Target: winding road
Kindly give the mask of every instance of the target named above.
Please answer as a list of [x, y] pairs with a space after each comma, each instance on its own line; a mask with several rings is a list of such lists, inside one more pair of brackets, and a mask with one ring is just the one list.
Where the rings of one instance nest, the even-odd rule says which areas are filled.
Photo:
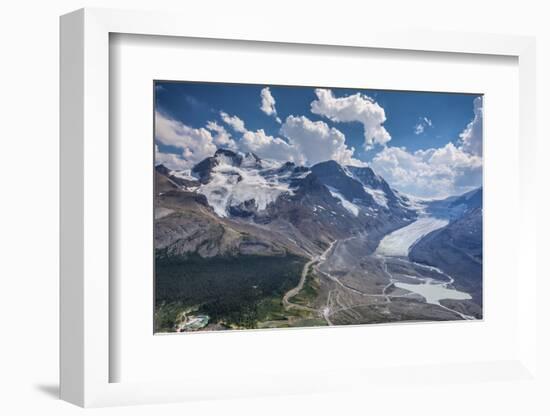
[[290, 299], [298, 294], [302, 289], [304, 285], [310, 268], [314, 263], [322, 261], [326, 259], [327, 254], [331, 251], [335, 244], [339, 240], [334, 240], [324, 252], [317, 256], [313, 258], [305, 264], [302, 271], [300, 280], [297, 286], [291, 289], [284, 295], [283, 300], [283, 304], [287, 309], [294, 308], [311, 311], [315, 311], [315, 309], [293, 303], [290, 302]]

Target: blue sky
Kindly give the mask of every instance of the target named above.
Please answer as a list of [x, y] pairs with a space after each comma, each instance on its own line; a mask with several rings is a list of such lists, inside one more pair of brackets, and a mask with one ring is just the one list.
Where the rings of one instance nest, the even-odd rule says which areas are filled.
[[155, 84], [155, 95], [157, 162], [165, 164], [173, 169], [186, 169], [201, 160], [218, 147], [227, 147], [242, 151], [253, 151], [262, 157], [295, 162], [309, 165], [331, 158], [343, 164], [369, 165], [395, 188], [405, 193], [425, 198], [442, 197], [465, 192], [481, 184], [482, 99], [480, 95], [468, 94], [304, 87], [158, 81]]

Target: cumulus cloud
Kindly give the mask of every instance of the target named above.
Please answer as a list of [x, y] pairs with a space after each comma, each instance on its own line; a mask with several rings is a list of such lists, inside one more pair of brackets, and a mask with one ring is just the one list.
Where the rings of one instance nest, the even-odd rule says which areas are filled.
[[292, 161], [298, 164], [303, 164], [305, 160], [295, 147], [278, 137], [274, 137], [267, 134], [261, 129], [256, 131], [248, 131], [244, 133], [239, 143], [241, 150], [255, 153], [261, 158], [271, 159], [281, 161]]
[[194, 128], [156, 112], [155, 138], [158, 143], [178, 149], [178, 153], [164, 153], [157, 150], [156, 155], [156, 163], [162, 163], [172, 169], [187, 169], [215, 153], [217, 148], [226, 148], [246, 152], [253, 152], [262, 158], [271, 159], [285, 162], [290, 161], [302, 165], [312, 165], [321, 161], [334, 160], [346, 165], [364, 165], [364, 163], [353, 158], [355, 148], [349, 148], [346, 144], [346, 138], [342, 132], [322, 121], [313, 121], [304, 116], [289, 116], [281, 127], [280, 132], [283, 138], [269, 135], [262, 129], [254, 131], [246, 129], [244, 122], [238, 116], [231, 116], [224, 112], [220, 113], [222, 120], [236, 131], [242, 133], [238, 140], [234, 139], [224, 126], [214, 121], [209, 121], [204, 128]]
[[209, 121], [205, 127], [213, 133], [213, 142], [219, 147], [227, 148], [232, 149], [237, 149], [237, 144], [232, 138], [229, 132], [225, 128], [214, 121]]
[[385, 110], [371, 98], [365, 95], [358, 93], [349, 96], [336, 98], [330, 89], [316, 89], [315, 93], [318, 98], [311, 103], [311, 112], [326, 117], [332, 121], [337, 122], [359, 122], [363, 124], [365, 141], [364, 144], [365, 149], [370, 149], [376, 144], [384, 145], [391, 140], [391, 136], [382, 125], [386, 120]]
[[278, 123], [281, 124], [282, 120], [278, 117], [275, 105], [276, 102], [270, 91], [269, 87], [266, 87], [261, 90], [261, 104], [260, 108], [266, 115], [273, 116]]
[[353, 158], [354, 149], [347, 147], [344, 134], [336, 128], [332, 128], [322, 121], [313, 121], [304, 116], [289, 116], [281, 126], [280, 133], [287, 139], [267, 135], [263, 129], [255, 131], [246, 131], [239, 142], [240, 151], [251, 151], [261, 157], [281, 161], [291, 161], [303, 165], [312, 165], [316, 163], [332, 159], [346, 165], [365, 165], [360, 161]]
[[186, 163], [181, 163], [176, 160], [169, 159], [175, 164], [185, 165], [178, 168], [188, 168], [199, 162], [205, 158], [212, 155], [217, 149], [214, 138], [209, 130], [205, 128], [192, 128], [178, 121], [169, 118], [158, 112], [155, 112], [155, 140], [160, 143], [165, 145], [174, 147], [181, 150], [179, 157]]
[[432, 127], [432, 120], [426, 117], [423, 117], [419, 119], [419, 122], [415, 125], [414, 130], [415, 135], [419, 135], [423, 133], [427, 127]]
[[224, 112], [220, 112], [221, 119], [236, 131], [243, 134], [238, 142], [228, 139], [229, 146], [221, 144], [221, 138], [227, 138], [224, 128], [211, 121], [208, 128], [217, 132], [220, 138], [217, 142], [214, 136], [214, 141], [220, 146], [239, 150], [253, 152], [260, 157], [283, 161], [292, 161], [298, 164], [312, 164], [322, 161], [333, 159], [345, 164], [353, 164], [358, 165], [363, 163], [353, 158], [354, 149], [346, 146], [344, 134], [321, 121], [314, 122], [305, 117], [289, 116], [281, 127], [280, 132], [287, 140], [269, 135], [262, 129], [254, 131], [246, 129], [244, 122], [238, 116], [231, 116]]
[[244, 133], [248, 130], [245, 128], [245, 124], [243, 120], [236, 116], [231, 116], [225, 112], [221, 111], [220, 115], [224, 123], [228, 124], [230, 126], [237, 132], [242, 133]]
[[464, 151], [481, 156], [482, 154], [482, 124], [483, 116], [482, 97], [476, 97], [474, 100], [474, 118], [460, 135], [461, 143], [461, 147]]
[[172, 170], [181, 170], [189, 168], [188, 162], [185, 160], [178, 154], [161, 152], [156, 144], [155, 147], [155, 164], [157, 165], [162, 164], [168, 168]]
[[307, 164], [311, 165], [322, 161], [331, 160], [335, 160], [342, 164], [348, 165], [351, 164], [357, 165], [362, 163], [353, 158], [354, 149], [347, 147], [344, 134], [336, 128], [332, 128], [322, 121], [312, 121], [304, 116], [288, 116], [281, 128], [281, 133], [288, 138], [290, 144]]
[[458, 148], [453, 143], [449, 143], [443, 147], [437, 149], [419, 150], [412, 153], [401, 147], [387, 147], [377, 154], [370, 163], [373, 169], [399, 190], [420, 197], [445, 197], [451, 195], [464, 193], [481, 184], [482, 159], [478, 156], [467, 153]]
[[[228, 147], [234, 150], [240, 150], [244, 152], [253, 152], [260, 157], [278, 160], [294, 161], [301, 164], [302, 159], [295, 149], [282, 139], [268, 135], [263, 129], [252, 131], [247, 129], [243, 120], [235, 115], [231, 116], [225, 112], [221, 111], [220, 114], [222, 121], [233, 128], [237, 132], [242, 134], [241, 139], [237, 142], [230, 139], [229, 145], [224, 145], [223, 143], [217, 144], [221, 147]], [[211, 121], [212, 130], [226, 130], [221, 126], [216, 125]], [[225, 137], [222, 131], [219, 136]]]
[[272, 115], [276, 114], [276, 110], [275, 107], [276, 102], [272, 95], [270, 90], [269, 87], [266, 87], [261, 90], [261, 104], [260, 108], [264, 113], [268, 115]]
[[[411, 152], [401, 147], [388, 147], [376, 154], [370, 165], [394, 187], [403, 192], [420, 197], [437, 198], [464, 193], [482, 184], [482, 156], [481, 152], [482, 134], [482, 108], [481, 97], [474, 99], [474, 117], [459, 136], [457, 144], [451, 142], [440, 148], [433, 148]], [[429, 125], [426, 119], [424, 125]]]

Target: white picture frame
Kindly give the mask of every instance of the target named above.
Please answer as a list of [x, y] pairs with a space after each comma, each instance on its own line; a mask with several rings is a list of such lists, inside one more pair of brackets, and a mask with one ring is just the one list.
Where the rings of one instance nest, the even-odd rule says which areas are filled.
[[[333, 391], [349, 386], [338, 382], [320, 382], [317, 374], [306, 374], [299, 380], [287, 380], [280, 375], [228, 385], [224, 376], [211, 384], [208, 393], [193, 387], [197, 381], [155, 381], [139, 383], [111, 382], [109, 367], [117, 358], [110, 349], [110, 271], [109, 240], [110, 236], [109, 111], [109, 36], [114, 33], [228, 40], [288, 44], [319, 45], [460, 54], [504, 55], [517, 58], [519, 67], [519, 132], [520, 198], [519, 237], [517, 243], [518, 261], [528, 286], [534, 289], [538, 278], [535, 259], [536, 205], [534, 184], [529, 178], [534, 176], [535, 162], [535, 40], [529, 37], [464, 33], [441, 33], [350, 28], [336, 33], [329, 33], [313, 25], [307, 28], [289, 27], [283, 31], [269, 23], [242, 33], [236, 32], [234, 22], [208, 27], [199, 19], [186, 19], [174, 13], [128, 11], [100, 9], [82, 9], [61, 17], [61, 303], [60, 320], [61, 398], [82, 407], [179, 401], [215, 397], [229, 397], [308, 392]], [[471, 373], [520, 381], [536, 377], [536, 302], [532, 291], [517, 290], [519, 328], [517, 354], [508, 360], [474, 362], [458, 365], [451, 361], [437, 367], [420, 364], [406, 373], [423, 380], [434, 380], [442, 369], [467, 382]], [[356, 387], [372, 384], [385, 377], [404, 377], [399, 368], [372, 370], [368, 373], [342, 368], [334, 379], [354, 378]]]

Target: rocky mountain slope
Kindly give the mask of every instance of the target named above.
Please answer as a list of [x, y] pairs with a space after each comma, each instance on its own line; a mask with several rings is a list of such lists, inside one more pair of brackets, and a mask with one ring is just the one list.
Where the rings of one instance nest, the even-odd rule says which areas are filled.
[[[439, 215], [447, 215], [451, 220], [448, 225], [427, 235], [416, 243], [411, 249], [409, 255], [411, 260], [440, 268], [456, 279], [456, 286], [470, 293], [477, 304], [482, 306], [482, 262], [483, 258], [482, 235], [483, 231], [482, 214], [482, 189], [480, 188], [461, 196], [438, 202], [435, 212]], [[446, 205], [446, 210], [442, 207]]]

